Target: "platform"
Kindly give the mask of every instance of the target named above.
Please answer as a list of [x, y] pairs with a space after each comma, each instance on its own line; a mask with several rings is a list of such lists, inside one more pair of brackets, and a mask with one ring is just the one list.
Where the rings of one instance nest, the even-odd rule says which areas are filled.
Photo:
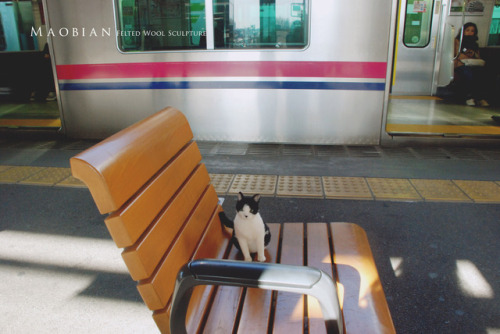
[[[233, 215], [236, 191], [262, 192], [261, 211], [264, 220], [271, 222], [302, 221], [348, 221], [360, 224], [367, 232], [397, 331], [401, 333], [500, 333], [500, 267], [498, 263], [500, 226], [498, 219], [500, 215], [500, 149], [495, 147], [431, 147], [423, 146], [390, 148], [375, 146], [327, 146], [200, 142], [203, 159], [228, 213]], [[0, 271], [2, 299], [0, 333], [156, 333], [156, 327], [126, 271], [119, 255], [87, 190], [70, 177], [68, 159], [96, 142], [60, 138], [55, 133], [23, 135], [17, 131], [13, 137], [4, 132], [0, 137]]]
[[17, 103], [0, 101], [0, 128], [4, 127], [11, 128], [40, 128], [59, 129], [61, 126], [60, 114], [57, 100], [52, 101], [40, 102], [31, 101], [23, 103]]
[[464, 103], [458, 103], [450, 99], [445, 99], [433, 96], [391, 96], [388, 107], [387, 123], [385, 129], [389, 134], [394, 135], [408, 134], [423, 135], [469, 136], [473, 137], [486, 136], [498, 137], [500, 134], [500, 128], [492, 117], [497, 117], [500, 112], [497, 105], [492, 105], [489, 107], [484, 107], [468, 106]]

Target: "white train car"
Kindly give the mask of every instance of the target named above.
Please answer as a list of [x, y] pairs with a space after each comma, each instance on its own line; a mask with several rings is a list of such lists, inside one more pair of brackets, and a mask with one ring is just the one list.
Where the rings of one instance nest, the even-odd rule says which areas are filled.
[[168, 105], [177, 107], [186, 114], [198, 139], [207, 140], [262, 142], [379, 144], [384, 104], [390, 70], [391, 16], [395, 4], [385, 0], [347, 2], [299, 0], [224, 0], [218, 1], [190, 0], [89, 0], [84, 2], [75, 0], [45, 0], [47, 29], [37, 33], [49, 35], [55, 64], [64, 133], [72, 137], [98, 138], [106, 136]]
[[[390, 95], [435, 95], [438, 87], [447, 85], [452, 79], [453, 39], [465, 18], [480, 21], [481, 43], [486, 44], [494, 1], [486, 1], [482, 17], [467, 17], [462, 7], [462, 15], [455, 15], [456, 0], [375, 0], [371, 1], [293, 0], [125, 0], [43, 0], [46, 26], [32, 32], [40, 38], [48, 38], [55, 72], [63, 132], [70, 137], [103, 138], [167, 106], [174, 106], [186, 114], [198, 140], [287, 143], [369, 145], [384, 143], [398, 135], [412, 133], [411, 127], [398, 127], [390, 116]], [[412, 131], [422, 135], [421, 126]]]

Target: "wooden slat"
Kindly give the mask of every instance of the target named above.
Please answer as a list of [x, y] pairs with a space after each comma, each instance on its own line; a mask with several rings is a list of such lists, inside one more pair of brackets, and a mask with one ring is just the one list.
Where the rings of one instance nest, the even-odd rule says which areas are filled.
[[200, 333], [205, 323], [206, 317], [209, 312], [211, 306], [211, 302], [214, 298], [215, 293], [218, 287], [211, 285], [209, 286], [198, 286], [194, 288], [191, 297], [191, 301], [189, 305], [186, 317], [186, 327], [187, 333]]
[[[273, 292], [269, 290], [265, 290], [254, 288], [248, 288], [246, 294], [241, 315], [238, 329], [238, 333], [254, 333], [259, 334], [268, 332], [269, 319], [271, 312], [272, 296]], [[271, 232], [271, 241], [266, 250], [266, 262], [277, 263], [277, 258], [280, 234], [280, 224], [268, 224]]]
[[[198, 248], [194, 254], [193, 259], [208, 258], [223, 258], [229, 244], [230, 235], [223, 230], [217, 214], [216, 214], [204, 234]], [[186, 326], [188, 333], [197, 333], [208, 307], [209, 302], [212, 298], [213, 286], [199, 286], [194, 289], [191, 298], [191, 302], [188, 308]], [[154, 312], [153, 317], [158, 327], [162, 333], [169, 333], [170, 313], [170, 304], [168, 307]], [[217, 213], [223, 210], [219, 205]]]
[[[218, 218], [217, 218], [210, 225], [200, 243], [199, 247], [192, 259], [213, 258], [223, 258], [229, 246], [230, 248], [230, 239], [231, 235], [223, 228]], [[208, 307], [209, 301], [213, 299], [213, 295], [216, 289], [214, 286], [201, 286], [194, 289], [189, 307], [188, 306], [186, 326], [188, 333], [192, 333], [199, 332], [204, 324], [202, 322], [208, 312]], [[223, 211], [221, 207], [219, 211]]]
[[[241, 301], [242, 295], [244, 289], [239, 287], [225, 286], [219, 286], [217, 290], [206, 322], [204, 326], [203, 333], [209, 334], [216, 333], [232, 333], [235, 325], [238, 308]], [[232, 248], [228, 258], [234, 260], [243, 258], [240, 253], [234, 246]]]
[[[277, 295], [274, 324], [273, 332], [290, 334], [303, 332], [304, 310], [304, 296], [299, 294], [284, 292], [278, 292]], [[280, 262], [284, 264], [297, 265], [304, 265], [303, 252], [303, 223], [285, 223], [283, 226], [283, 236], [281, 252], [281, 258]]]
[[340, 295], [339, 296], [343, 313], [346, 332], [350, 334], [379, 333], [395, 333], [391, 317], [369, 244], [364, 230], [357, 225], [348, 223], [331, 223], [334, 252], [334, 260], [338, 281]]
[[[231, 235], [223, 228], [218, 216], [218, 213], [223, 211], [221, 206], [218, 206], [215, 216], [210, 223], [201, 240], [194, 254], [193, 259], [211, 258], [223, 258], [229, 244]], [[215, 192], [212, 186], [209, 186], [213, 189], [209, 190]]]
[[101, 214], [116, 211], [152, 177], [164, 165], [183, 147], [191, 140], [193, 136], [187, 120], [184, 115], [174, 108], [167, 108], [121, 131], [89, 149], [70, 159], [73, 176], [83, 181], [88, 187]]
[[[231, 235], [224, 229], [223, 229], [217, 215], [208, 228], [202, 239], [194, 256], [193, 259], [211, 258], [226, 258], [225, 254], [230, 246], [230, 239]], [[187, 326], [188, 332], [195, 332], [195, 328], [200, 330], [201, 326], [200, 318], [203, 318], [203, 314], [208, 313], [207, 306], [207, 302], [211, 297], [214, 287], [210, 286], [205, 289], [201, 287], [196, 288], [192, 295], [190, 304], [187, 313]], [[218, 212], [223, 211], [220, 206]]]
[[[209, 177], [204, 165], [200, 165], [193, 175], [188, 179], [186, 184], [181, 188], [167, 208], [163, 211], [158, 219], [142, 238], [132, 247], [128, 248], [121, 254], [134, 280], [142, 280], [150, 277], [154, 270], [176, 236], [188, 216], [191, 212], [193, 207], [198, 201], [205, 190], [209, 182]], [[212, 197], [205, 196], [204, 200], [199, 203], [200, 206], [207, 205], [206, 210], [211, 213], [214, 207], [214, 192], [211, 191]]]
[[[333, 277], [329, 239], [329, 233], [327, 224], [323, 223], [310, 223], [306, 225], [307, 229], [307, 265], [322, 270], [332, 277]], [[309, 325], [309, 333], [326, 333], [326, 329], [325, 324], [319, 303], [316, 298], [309, 296], [307, 298], [307, 302]]]
[[108, 229], [113, 239], [118, 247], [123, 248], [128, 247], [134, 244], [161, 210], [192, 172], [201, 160], [201, 156], [195, 142], [192, 142], [157, 175], [136, 197], [120, 210], [110, 215], [105, 221]]
[[182, 266], [189, 261], [197, 248], [199, 242], [202, 237], [206, 227], [214, 218], [216, 212], [218, 199], [216, 194], [214, 188], [210, 186], [200, 203], [205, 203], [205, 198], [210, 205], [198, 205], [193, 213], [189, 218], [182, 232], [175, 241], [168, 255], [150, 279], [139, 282], [138, 289], [146, 305], [152, 310], [158, 310], [164, 308], [169, 300], [174, 288], [177, 273]]
[[170, 334], [170, 321], [171, 303], [169, 303], [166, 308], [154, 312], [153, 314], [153, 318], [158, 328], [162, 334]]

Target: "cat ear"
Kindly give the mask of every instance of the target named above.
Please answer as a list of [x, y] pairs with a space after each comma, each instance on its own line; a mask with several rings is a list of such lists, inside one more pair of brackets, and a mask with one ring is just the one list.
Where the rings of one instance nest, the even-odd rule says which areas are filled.
[[238, 195], [238, 200], [242, 200], [244, 196], [242, 192], [239, 192]]
[[259, 201], [261, 197], [261, 195], [259, 194], [255, 194], [253, 197], [253, 198], [255, 202], [259, 202]]

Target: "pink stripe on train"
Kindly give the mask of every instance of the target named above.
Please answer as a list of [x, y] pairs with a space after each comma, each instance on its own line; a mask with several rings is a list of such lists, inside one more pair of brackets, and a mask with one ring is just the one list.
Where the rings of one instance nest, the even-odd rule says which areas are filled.
[[159, 62], [135, 63], [89, 64], [57, 65], [58, 79], [63, 80], [92, 79], [135, 78], [161, 78], [174, 77], [178, 78], [201, 77], [276, 77], [357, 78], [384, 79], [386, 75], [387, 63], [383, 62], [316, 62], [272, 61], [236, 61], [224, 62], [216, 61], [214, 62]]

